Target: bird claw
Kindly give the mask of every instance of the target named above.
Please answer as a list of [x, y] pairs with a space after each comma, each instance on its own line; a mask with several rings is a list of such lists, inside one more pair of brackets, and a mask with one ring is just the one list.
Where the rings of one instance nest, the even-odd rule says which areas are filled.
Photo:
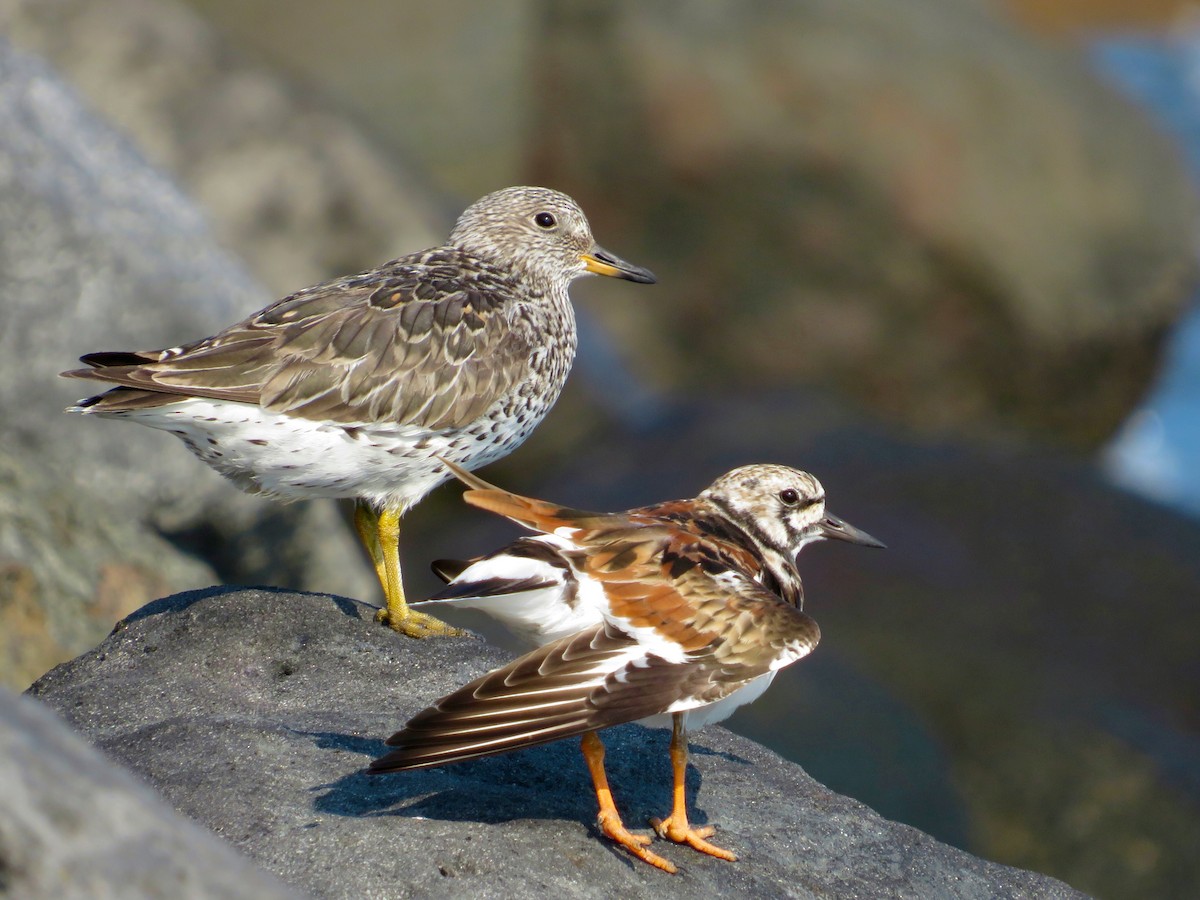
[[729, 851], [709, 843], [706, 839], [714, 834], [716, 830], [715, 826], [691, 827], [686, 819], [679, 821], [673, 816], [666, 819], [653, 818], [649, 822], [660, 837], [678, 843], [687, 845], [700, 852], [732, 862], [737, 860], [736, 855]]
[[428, 614], [407, 609], [402, 617], [394, 617], [387, 608], [380, 608], [375, 615], [375, 621], [409, 637], [420, 639], [433, 636], [465, 636], [467, 632], [443, 622]]
[[622, 846], [639, 859], [673, 875], [677, 872], [677, 867], [671, 862], [647, 849], [653, 838], [649, 836], [628, 831], [619, 820], [614, 822], [602, 815], [598, 819], [598, 825], [605, 836]]

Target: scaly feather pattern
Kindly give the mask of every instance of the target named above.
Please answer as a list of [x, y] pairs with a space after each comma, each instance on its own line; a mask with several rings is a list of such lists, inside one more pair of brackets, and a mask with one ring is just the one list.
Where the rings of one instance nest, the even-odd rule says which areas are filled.
[[649, 838], [629, 832], [620, 820], [604, 770], [604, 747], [596, 733], [607, 726], [668, 716], [672, 727], [673, 810], [668, 818], [651, 820], [659, 835], [722, 859], [735, 860], [734, 854], [709, 842], [713, 827], [692, 828], [686, 810], [687, 727], [722, 718], [765, 691], [776, 671], [811, 652], [821, 636], [817, 624], [799, 608], [804, 593], [794, 561], [805, 544], [830, 536], [875, 547], [879, 542], [826, 512], [823, 487], [809, 474], [781, 466], [747, 466], [725, 474], [693, 500], [674, 501], [614, 514], [585, 512], [503, 491], [447, 461], [447, 465], [468, 487], [467, 502], [511, 519], [539, 533], [470, 563], [439, 561], [434, 568], [451, 582], [430, 604], [477, 607], [499, 616], [542, 647], [474, 681], [419, 713], [386, 742], [394, 748], [369, 767], [374, 774], [455, 763], [577, 736], [595, 786], [600, 830], [641, 860], [671, 873], [676, 865], [648, 849]]
[[436, 457], [440, 455], [471, 469], [505, 456], [523, 442], [558, 399], [578, 344], [568, 286], [581, 275], [598, 274], [651, 284], [653, 275], [610, 254], [595, 243], [585, 215], [572, 198], [544, 188], [516, 187], [489, 194], [464, 211], [444, 245], [395, 259], [375, 269], [300, 290], [210, 337], [162, 350], [89, 353], [80, 359], [88, 367], [64, 372], [64, 376], [104, 382], [115, 387], [79, 402], [68, 411], [133, 421], [177, 435], [202, 460], [246, 490], [285, 500], [314, 497], [353, 498], [360, 503], [356, 523], [383, 585], [388, 607], [380, 619], [411, 636], [456, 633], [431, 617], [412, 614], [404, 600], [398, 550], [399, 520], [403, 512], [448, 476]]
[[[448, 463], [469, 488], [464, 499], [542, 533], [468, 565], [452, 564], [457, 575], [435, 604], [479, 606], [505, 618], [506, 607], [521, 607], [520, 618], [528, 622], [546, 618], [587, 626], [567, 635], [545, 635], [547, 645], [459, 690], [416, 717], [390, 740], [397, 749], [375, 763], [374, 771], [432, 765], [498, 753], [662, 714], [697, 710], [718, 703], [812, 651], [820, 637], [817, 623], [798, 608], [803, 592], [794, 557], [805, 544], [834, 532], [868, 545], [879, 543], [824, 511], [824, 491], [813, 476], [782, 466], [747, 466], [723, 476], [697, 498], [609, 514], [582, 511], [506, 492]], [[541, 607], [520, 605], [528, 595], [545, 596]], [[560, 611], [569, 602], [579, 610], [574, 618]]]

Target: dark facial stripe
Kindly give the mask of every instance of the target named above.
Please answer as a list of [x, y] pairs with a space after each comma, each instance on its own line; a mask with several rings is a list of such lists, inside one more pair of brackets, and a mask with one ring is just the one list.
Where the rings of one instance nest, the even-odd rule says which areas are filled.
[[710, 502], [720, 510], [723, 515], [724, 523], [746, 539], [743, 543], [747, 546], [761, 551], [766, 548], [774, 549], [780, 552], [786, 552], [786, 548], [780, 548], [775, 546], [762, 529], [757, 520], [752, 517], [744, 518], [736, 515], [734, 511], [726, 504], [723, 498], [711, 497]]
[[731, 532], [730, 539], [753, 551], [761, 566], [760, 582], [768, 589], [793, 605], [800, 607], [803, 601], [803, 585], [790, 554], [787, 548], [778, 548], [770, 541], [756, 520], [737, 517], [722, 499], [713, 497], [709, 500], [720, 513], [723, 526]]

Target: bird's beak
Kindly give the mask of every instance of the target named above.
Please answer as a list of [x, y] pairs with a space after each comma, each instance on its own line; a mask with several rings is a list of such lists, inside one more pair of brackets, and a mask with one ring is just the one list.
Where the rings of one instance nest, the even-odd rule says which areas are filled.
[[825, 538], [835, 539], [874, 548], [886, 548], [885, 544], [867, 533], [855, 527], [835, 516], [827, 513], [817, 524], [817, 530]]
[[639, 283], [650, 284], [656, 283], [656, 278], [650, 270], [629, 263], [598, 246], [593, 246], [591, 252], [582, 254], [581, 258], [584, 262], [586, 271], [596, 274], [624, 279]]

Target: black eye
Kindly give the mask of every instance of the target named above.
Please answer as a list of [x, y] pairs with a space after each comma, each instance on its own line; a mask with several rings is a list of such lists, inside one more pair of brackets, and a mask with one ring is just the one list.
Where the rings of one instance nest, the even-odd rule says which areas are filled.
[[557, 223], [555, 216], [548, 212], [541, 212], [534, 216], [535, 223], [542, 228], [548, 229], [554, 227]]
[[794, 489], [789, 488], [781, 491], [778, 496], [783, 503], [788, 506], [795, 506], [799, 501], [799, 493]]

